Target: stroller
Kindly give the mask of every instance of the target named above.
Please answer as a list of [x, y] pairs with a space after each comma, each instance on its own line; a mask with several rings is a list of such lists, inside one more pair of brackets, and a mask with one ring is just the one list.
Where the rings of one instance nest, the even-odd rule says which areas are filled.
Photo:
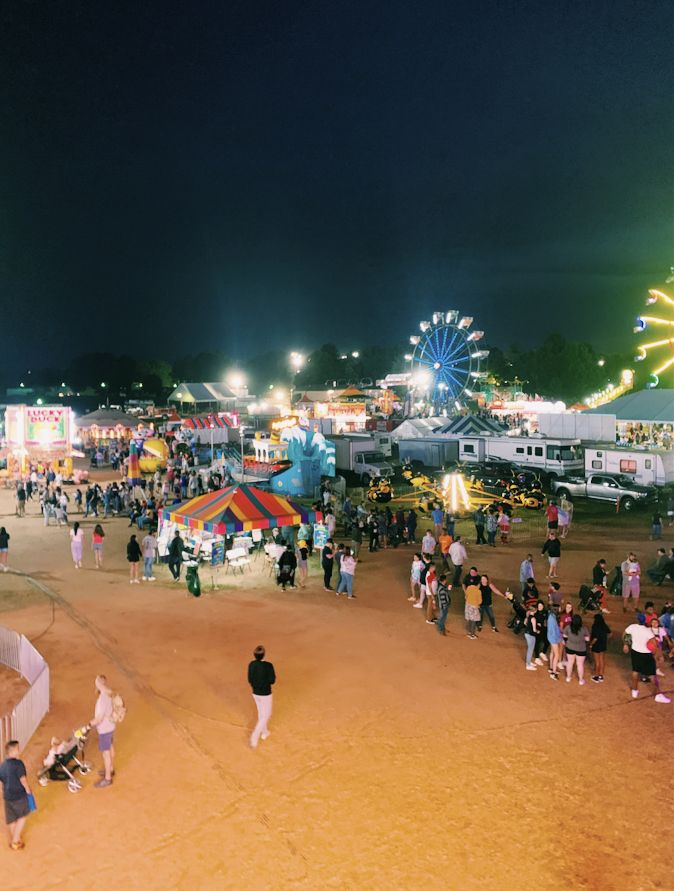
[[589, 612], [597, 612], [601, 610], [601, 592], [584, 584], [580, 586], [578, 594], [581, 611], [584, 613]]
[[513, 611], [513, 615], [511, 619], [507, 624], [507, 627], [511, 629], [516, 636], [523, 632], [526, 615], [526, 609], [520, 600], [513, 595], [510, 595], [511, 604]]
[[616, 596], [621, 596], [622, 592], [622, 584], [623, 580], [621, 566], [617, 565], [615, 568], [615, 575], [609, 585], [609, 593]]
[[43, 761], [44, 766], [38, 775], [38, 781], [41, 786], [46, 786], [50, 781], [67, 781], [67, 788], [72, 793], [78, 793], [82, 788], [82, 784], [75, 776], [76, 771], [81, 776], [86, 776], [92, 769], [91, 764], [84, 759], [84, 751], [90, 729], [88, 724], [72, 732], [72, 736], [64, 740], [52, 738], [49, 752]]

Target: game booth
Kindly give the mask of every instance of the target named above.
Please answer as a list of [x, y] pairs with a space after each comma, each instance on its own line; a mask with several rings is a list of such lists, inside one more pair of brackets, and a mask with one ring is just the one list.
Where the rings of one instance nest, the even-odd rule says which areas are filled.
[[0, 457], [3, 466], [0, 475], [6, 479], [15, 480], [28, 474], [34, 469], [40, 477], [49, 469], [61, 474], [64, 480], [79, 483], [88, 477], [88, 471], [73, 469], [73, 457], [82, 457], [81, 453], [73, 450], [74, 422], [72, 408], [64, 406], [30, 406], [22, 404], [8, 406], [5, 413], [5, 437]]
[[166, 508], [160, 512], [158, 539], [159, 557], [165, 560], [176, 530], [180, 531], [190, 562], [206, 564], [213, 568], [224, 567], [225, 571], [243, 571], [252, 569], [252, 559], [263, 555], [266, 559], [259, 563], [260, 568], [271, 568], [284, 548], [278, 530], [285, 528], [283, 540], [296, 541], [298, 529], [305, 536], [313, 536], [314, 524], [321, 524], [323, 514], [304, 507], [285, 497], [245, 484], [239, 484], [205, 494], [171, 508]]

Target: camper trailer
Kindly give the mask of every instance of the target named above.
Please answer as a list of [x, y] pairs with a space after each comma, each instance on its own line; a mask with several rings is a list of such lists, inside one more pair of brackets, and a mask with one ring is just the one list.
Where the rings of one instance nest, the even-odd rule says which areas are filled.
[[398, 444], [400, 461], [404, 463], [408, 461], [421, 464], [430, 468], [441, 468], [446, 465], [458, 461], [458, 440], [446, 437], [434, 437], [430, 436], [421, 438], [399, 439]]
[[493, 436], [476, 436], [474, 437], [460, 437], [459, 442], [459, 461], [467, 463], [479, 463], [496, 459], [504, 460], [524, 468], [536, 469], [552, 477], [581, 472], [584, 468], [583, 452], [578, 439], [547, 438], [534, 436], [528, 437]]
[[674, 450], [657, 450], [592, 447], [585, 447], [585, 470], [587, 474], [598, 471], [609, 473], [620, 474], [632, 477], [638, 483], [644, 485], [664, 486], [670, 483], [674, 483]]

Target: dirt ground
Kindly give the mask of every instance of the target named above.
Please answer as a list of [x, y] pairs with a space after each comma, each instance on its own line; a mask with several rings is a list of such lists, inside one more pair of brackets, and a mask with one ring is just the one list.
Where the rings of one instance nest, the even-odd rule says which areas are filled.
[[[507, 604], [495, 604], [501, 634], [484, 629], [478, 641], [468, 640], [463, 630], [461, 597], [454, 598], [445, 639], [407, 601], [411, 547], [364, 555], [356, 576], [357, 601], [349, 602], [324, 591], [316, 563], [306, 591], [277, 591], [259, 563], [222, 589], [193, 599], [160, 568], [158, 582], [129, 586], [124, 553], [128, 525], [123, 520], [106, 520], [105, 569], [96, 573], [88, 548], [83, 571], [73, 569], [66, 530], [43, 526], [30, 504], [28, 518], [16, 520], [8, 492], [0, 492], [0, 520], [11, 534], [10, 566], [29, 574], [38, 586], [13, 574], [0, 574], [0, 622], [27, 634], [50, 663], [53, 707], [23, 754], [33, 777], [53, 735], [65, 734], [93, 716], [95, 674], [102, 671], [126, 700], [129, 715], [117, 732], [117, 776], [112, 788], [95, 790], [90, 776], [77, 796], [57, 782], [36, 790], [39, 811], [29, 819], [24, 852], [0, 851], [4, 889], [79, 889], [97, 886], [134, 889], [389, 889], [647, 889], [672, 887], [668, 832], [671, 825], [673, 707], [629, 698], [627, 659], [618, 652], [625, 620], [615, 600], [608, 621], [614, 631], [604, 685], [551, 682], [546, 671], [524, 671], [524, 642], [506, 630]], [[576, 523], [559, 565], [564, 593], [575, 594], [599, 555], [614, 565], [633, 546], [648, 566], [654, 553], [645, 516], [618, 518], [608, 508]], [[246, 679], [246, 667], [256, 644], [264, 643], [277, 671], [271, 736], [255, 752], [246, 745], [255, 712]], [[520, 559], [531, 548], [538, 556], [542, 542], [533, 522], [511, 546], [490, 550], [469, 545], [469, 561], [488, 571], [499, 588], [516, 582]], [[643, 585], [662, 602], [673, 590]], [[97, 768], [101, 762], [93, 737], [87, 752]], [[663, 688], [672, 692], [674, 673], [668, 668]], [[536, 555], [539, 579], [545, 576], [543, 559]]]

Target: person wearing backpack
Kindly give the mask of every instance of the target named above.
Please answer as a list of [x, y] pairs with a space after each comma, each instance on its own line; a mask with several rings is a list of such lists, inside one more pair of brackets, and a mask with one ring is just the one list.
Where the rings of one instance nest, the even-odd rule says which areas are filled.
[[447, 584], [447, 574], [441, 574], [438, 580], [436, 596], [439, 611], [439, 615], [436, 622], [437, 631], [442, 635], [446, 635], [445, 625], [449, 608], [451, 604], [451, 593], [452, 586]]
[[95, 680], [95, 687], [98, 692], [94, 716], [89, 723], [91, 727], [95, 727], [98, 734], [98, 748], [102, 755], [104, 764], [101, 779], [94, 784], [95, 788], [104, 788], [112, 785], [114, 773], [114, 732], [117, 724], [121, 722], [124, 718], [126, 710], [120, 696], [113, 693], [112, 689], [108, 686], [106, 676], [98, 675]]

